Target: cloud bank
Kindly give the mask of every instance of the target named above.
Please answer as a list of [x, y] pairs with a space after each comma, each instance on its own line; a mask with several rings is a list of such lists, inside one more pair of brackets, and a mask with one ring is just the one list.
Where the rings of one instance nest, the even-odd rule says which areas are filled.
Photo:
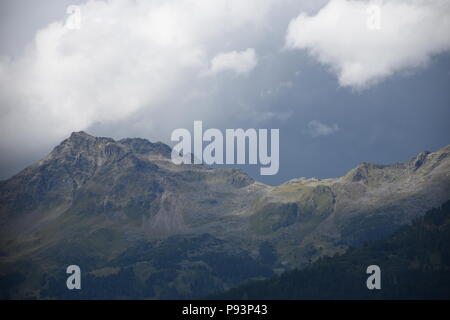
[[[277, 0], [178, 0], [156, 1], [128, 0], [90, 1], [61, 13], [62, 18], [37, 31], [24, 52], [15, 56], [0, 56], [0, 173], [2, 177], [37, 159], [73, 131], [86, 130], [94, 134], [118, 138], [136, 136], [168, 142], [172, 129], [191, 126], [193, 120], [201, 119], [210, 127], [256, 127], [289, 122], [294, 111], [315, 102], [310, 98], [323, 93], [312, 93], [309, 72], [315, 72], [320, 66], [302, 66], [307, 60], [298, 49], [307, 50], [316, 59], [336, 72], [342, 85], [354, 88], [364, 88], [402, 70], [425, 64], [433, 55], [448, 50], [448, 1], [380, 1], [380, 29], [367, 29], [368, 5], [378, 5], [375, 1]], [[317, 136], [330, 131], [312, 123]], [[32, 11], [41, 5], [33, 2], [26, 9]], [[26, 23], [17, 23], [15, 28], [26, 28]], [[300, 69], [310, 70], [304, 73], [294, 72]], [[282, 50], [284, 45], [294, 51]], [[316, 118], [315, 114], [304, 118]]]
[[[258, 62], [254, 48], [241, 51], [240, 42], [253, 34], [264, 30], [263, 21], [275, 1], [205, 0], [142, 1], [124, 0], [90, 1], [82, 5], [68, 8], [68, 16], [63, 20], [54, 22], [36, 33], [34, 40], [23, 54], [17, 57], [0, 56], [0, 105], [2, 116], [0, 120], [0, 147], [4, 150], [17, 149], [18, 142], [25, 148], [36, 148], [51, 141], [52, 144], [66, 136], [72, 131], [84, 130], [97, 123], [113, 123], [127, 118], [146, 108], [151, 117], [146, 125], [152, 126], [152, 121], [158, 122], [158, 115], [167, 114], [175, 118], [178, 112], [187, 112], [177, 109], [178, 105], [194, 96], [207, 96], [206, 88], [198, 78], [210, 68], [213, 74], [228, 70], [240, 74], [252, 72]], [[168, 111], [168, 104], [173, 102], [174, 95], [180, 98]], [[224, 44], [223, 38], [232, 39]]]
[[450, 50], [450, 38], [448, 34], [450, 27], [450, 1], [444, 0], [374, 0], [368, 1], [346, 0], [332, 0], [315, 15], [301, 14], [290, 23], [286, 37], [286, 47], [292, 49], [304, 49], [319, 62], [330, 67], [337, 75], [340, 85], [362, 89], [374, 84], [399, 71], [425, 65], [433, 56]]

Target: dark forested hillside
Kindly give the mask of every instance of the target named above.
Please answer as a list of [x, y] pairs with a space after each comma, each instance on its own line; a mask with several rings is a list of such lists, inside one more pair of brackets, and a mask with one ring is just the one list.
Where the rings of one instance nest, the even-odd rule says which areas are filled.
[[[321, 259], [304, 269], [287, 272], [278, 277], [267, 280], [251, 282], [212, 297], [219, 299], [371, 299], [450, 299], [450, 227], [450, 200], [438, 208], [432, 209], [423, 217], [416, 219], [411, 225], [403, 227], [386, 240], [376, 242], [357, 249], [349, 249], [345, 254]], [[381, 290], [368, 290], [366, 286], [367, 276], [366, 267], [374, 264], [381, 267]]]

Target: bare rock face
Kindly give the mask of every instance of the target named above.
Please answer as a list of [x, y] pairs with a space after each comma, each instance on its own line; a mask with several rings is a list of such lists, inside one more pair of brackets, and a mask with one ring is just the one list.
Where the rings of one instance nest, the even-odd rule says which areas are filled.
[[[387, 165], [363, 163], [343, 177], [335, 179], [295, 179], [274, 188], [255, 181], [240, 169], [213, 169], [199, 165], [174, 165], [170, 159], [171, 149], [167, 145], [138, 138], [115, 140], [77, 132], [62, 142], [45, 158], [0, 184], [0, 280], [4, 277], [14, 285], [3, 293], [10, 297], [66, 297], [55, 285], [60, 282], [62, 267], [77, 263], [90, 275], [93, 285], [100, 274], [113, 283], [126, 276], [138, 283], [128, 292], [128, 297], [151, 298], [193, 298], [256, 277], [269, 276], [275, 270], [299, 267], [322, 256], [344, 251], [349, 245], [356, 246], [388, 235], [432, 207], [437, 206], [450, 198], [450, 145], [435, 152], [423, 152], [409, 162]], [[246, 263], [246, 272], [228, 269], [241, 263]], [[31, 275], [24, 270], [32, 264], [37, 275]], [[270, 248], [270, 255], [273, 259], [260, 258]], [[79, 298], [104, 297], [92, 295]], [[159, 283], [160, 276], [168, 281]]]

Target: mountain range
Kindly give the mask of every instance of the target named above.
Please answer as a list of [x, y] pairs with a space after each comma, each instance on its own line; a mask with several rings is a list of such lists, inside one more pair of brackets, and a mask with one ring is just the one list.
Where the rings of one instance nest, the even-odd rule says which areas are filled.
[[[267, 278], [294, 268], [304, 268], [325, 257], [344, 253], [350, 248], [387, 238], [397, 230], [450, 198], [450, 145], [434, 152], [423, 152], [407, 162], [388, 165], [362, 163], [342, 177], [332, 179], [298, 178], [277, 186], [270, 186], [256, 181], [240, 169], [214, 168], [201, 165], [175, 165], [170, 161], [171, 147], [137, 138], [116, 141], [110, 138], [92, 136], [84, 132], [76, 132], [57, 146], [49, 155], [0, 184], [0, 297], [8, 299], [108, 299], [183, 299], [203, 297], [211, 293], [226, 290], [249, 280]], [[66, 267], [74, 264], [80, 266], [82, 273], [82, 290], [66, 290]]]
[[[360, 248], [351, 248], [344, 254], [331, 257], [324, 257], [303, 269], [289, 271], [270, 279], [249, 282], [225, 292], [209, 296], [213, 299], [225, 300], [232, 299], [270, 300], [279, 299], [383, 299], [450, 299], [450, 246], [450, 200], [440, 207], [429, 210], [425, 216], [417, 218], [410, 224], [402, 227], [386, 239], [376, 241]], [[377, 265], [380, 269], [380, 281], [379, 290], [368, 290], [366, 285], [367, 273], [367, 267]]]

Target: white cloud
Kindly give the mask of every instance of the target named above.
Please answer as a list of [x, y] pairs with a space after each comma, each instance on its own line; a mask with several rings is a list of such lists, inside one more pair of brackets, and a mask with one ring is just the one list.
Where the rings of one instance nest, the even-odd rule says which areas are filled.
[[[290, 23], [286, 37], [286, 47], [293, 49], [305, 49], [319, 62], [328, 66], [337, 74], [340, 85], [361, 89], [370, 86], [399, 71], [424, 65], [435, 55], [450, 50], [450, 38], [448, 34], [450, 27], [450, 0], [390, 0], [380, 1], [332, 0], [313, 17], [302, 13]], [[379, 14], [379, 29], [376, 23], [377, 19], [377, 10]]]
[[255, 68], [258, 62], [255, 50], [252, 47], [240, 52], [234, 51], [219, 54], [214, 57], [211, 61], [211, 65], [210, 72], [213, 74], [219, 73], [225, 71], [231, 71], [237, 74], [245, 74], [249, 72]]
[[[151, 121], [158, 122], [165, 114], [173, 117], [183, 110], [177, 109], [178, 101], [168, 107], [167, 101], [176, 96], [182, 98], [192, 92], [202, 90], [204, 86], [198, 85], [198, 76], [209, 69], [211, 58], [226, 47], [233, 47], [233, 41], [226, 46], [221, 42], [224, 37], [241, 42], [249, 33], [264, 30], [262, 23], [275, 0], [250, 1], [232, 0], [196, 0], [152, 1], [113, 0], [108, 1], [89, 1], [79, 7], [81, 16], [79, 28], [67, 28], [66, 21], [57, 21], [36, 32], [34, 40], [23, 54], [17, 57], [0, 57], [0, 147], [4, 150], [17, 149], [17, 144], [22, 144], [22, 148], [37, 148], [43, 144], [54, 144], [72, 131], [84, 130], [95, 123], [113, 123], [131, 116], [144, 109], [153, 117], [149, 118], [146, 125], [151, 127]], [[213, 65], [215, 71], [231, 69], [238, 73], [247, 72], [256, 65], [256, 54], [252, 48], [245, 51], [216, 56]]]
[[[293, 10], [312, 12], [322, 6], [325, 0], [194, 0], [145, 1], [141, 0], [85, 0], [84, 4], [66, 10], [57, 4], [30, 2], [27, 12], [39, 11], [40, 24], [48, 26], [33, 31], [34, 23], [23, 23], [20, 11], [10, 12], [13, 17], [4, 23], [8, 32], [0, 35], [3, 44], [1, 52], [8, 52], [14, 56], [0, 56], [0, 178], [40, 158], [53, 146], [74, 131], [87, 130], [94, 134], [118, 138], [136, 136], [167, 142], [173, 129], [192, 125], [192, 120], [202, 119], [212, 127], [241, 126], [278, 117], [279, 112], [273, 113], [270, 105], [262, 105], [251, 91], [254, 85], [251, 76], [231, 80], [226, 77], [202, 77], [211, 72], [211, 60], [219, 54], [247, 48], [261, 48], [265, 57], [273, 57], [279, 54], [279, 40], [283, 38], [285, 24], [292, 16]], [[252, 49], [245, 51], [243, 63], [231, 66], [238, 72], [249, 71], [257, 60]], [[271, 74], [260, 79], [265, 87], [279, 82], [280, 78]], [[28, 43], [21, 43], [16, 47], [27, 47], [23, 52], [11, 48], [24, 40], [20, 33], [27, 35], [35, 33]], [[59, 9], [62, 20], [45, 22], [45, 18], [56, 15]], [[246, 112], [242, 112], [242, 104], [246, 105]], [[74, 15], [79, 12], [81, 20]]]
[[331, 135], [336, 133], [340, 130], [337, 124], [332, 124], [334, 125], [329, 126], [317, 120], [313, 120], [308, 123], [308, 128], [309, 132], [312, 137], [317, 137]]

